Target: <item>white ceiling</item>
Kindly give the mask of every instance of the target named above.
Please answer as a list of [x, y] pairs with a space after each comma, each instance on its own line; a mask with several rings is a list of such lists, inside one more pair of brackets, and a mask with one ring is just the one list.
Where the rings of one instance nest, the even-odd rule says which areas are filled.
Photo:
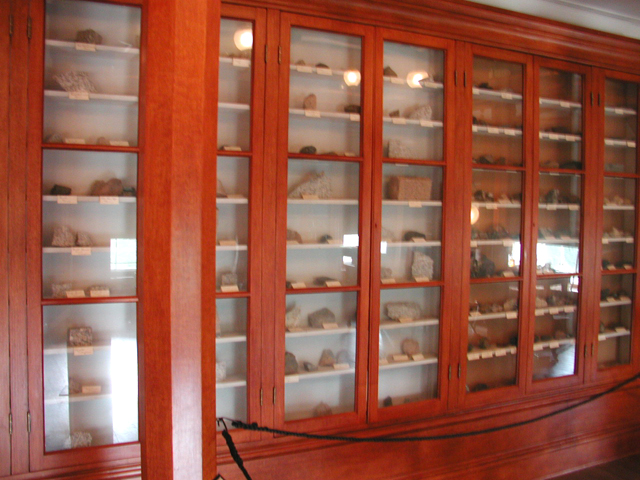
[[638, 39], [640, 39], [640, 0], [469, 0], [474, 2], [568, 23]]

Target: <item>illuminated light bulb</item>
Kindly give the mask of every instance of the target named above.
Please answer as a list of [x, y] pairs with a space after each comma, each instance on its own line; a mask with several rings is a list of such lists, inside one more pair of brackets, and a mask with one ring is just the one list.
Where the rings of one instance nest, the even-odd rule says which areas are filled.
[[253, 34], [251, 29], [240, 29], [235, 32], [234, 37], [234, 42], [237, 48], [242, 51], [251, 49], [253, 44]]
[[478, 221], [480, 213], [478, 207], [474, 205], [473, 204], [471, 208], [470, 219], [472, 225], [473, 225]]
[[357, 70], [348, 70], [344, 72], [344, 82], [345, 82], [347, 86], [358, 86], [360, 83], [361, 79], [361, 75], [359, 71]]
[[421, 80], [431, 78], [427, 71], [412, 71], [407, 76], [407, 84], [412, 88], [420, 88], [422, 87], [420, 83]]

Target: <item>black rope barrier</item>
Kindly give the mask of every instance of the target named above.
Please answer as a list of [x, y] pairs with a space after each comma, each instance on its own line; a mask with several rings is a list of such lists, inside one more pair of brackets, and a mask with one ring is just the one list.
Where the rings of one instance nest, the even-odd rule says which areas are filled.
[[239, 420], [222, 417], [217, 418], [218, 424], [222, 423], [224, 429], [222, 433], [227, 443], [232, 457], [245, 476], [247, 480], [251, 479], [227, 429], [225, 420], [230, 422], [233, 427], [246, 430], [271, 433], [279, 435], [319, 440], [341, 441], [359, 443], [393, 443], [443, 440], [481, 435], [518, 427], [530, 424], [553, 417], [580, 407], [618, 390], [640, 378], [640, 373], [602, 392], [593, 395], [584, 400], [551, 412], [530, 419], [490, 428], [457, 433], [426, 436], [400, 437], [375, 436], [369, 437], [358, 437], [338, 435], [322, 435], [291, 431], [260, 426], [256, 423], [248, 424]]

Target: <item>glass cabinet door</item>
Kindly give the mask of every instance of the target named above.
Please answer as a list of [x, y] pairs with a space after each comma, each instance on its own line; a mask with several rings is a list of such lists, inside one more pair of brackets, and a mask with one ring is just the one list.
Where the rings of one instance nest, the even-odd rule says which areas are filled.
[[128, 443], [138, 441], [137, 297], [138, 129], [141, 13], [140, 8], [85, 1], [49, 0], [45, 4], [42, 151], [41, 166], [42, 222], [41, 233], [43, 366], [44, 452]]
[[524, 229], [523, 198], [526, 179], [523, 134], [526, 59], [517, 61], [498, 59], [487, 56], [475, 55], [473, 59], [472, 82], [472, 117], [471, 184], [469, 213], [471, 226], [468, 240], [470, 248], [469, 271], [470, 276], [466, 364], [466, 391], [473, 394], [516, 384], [523, 276], [523, 233]]
[[[365, 311], [362, 296], [368, 284], [362, 273], [367, 263], [361, 261], [368, 237], [363, 232], [368, 210], [362, 208], [363, 188], [368, 178], [369, 167], [363, 164], [362, 123], [364, 73], [363, 68], [363, 29], [348, 34], [302, 27], [307, 19], [288, 17], [283, 26], [289, 35], [281, 69], [285, 92], [282, 101], [288, 121], [281, 132], [278, 207], [279, 230], [278, 245], [286, 252], [278, 268], [284, 270], [278, 290], [283, 293], [277, 307], [280, 325], [277, 373], [284, 386], [282, 419], [287, 422], [318, 417], [321, 423], [335, 421], [327, 417], [357, 412], [365, 397], [358, 390], [360, 374], [358, 368], [364, 353], [361, 343], [364, 338], [359, 326]], [[342, 32], [353, 32], [346, 24]], [[290, 18], [294, 26], [286, 26]]]
[[[385, 419], [400, 414], [416, 402], [443, 399], [443, 387], [440, 383], [441, 357], [442, 301], [444, 289], [443, 254], [443, 201], [445, 197], [445, 58], [451, 45], [416, 36], [409, 37], [386, 31], [379, 36], [382, 59], [376, 70], [377, 122], [381, 122], [382, 139], [377, 139], [376, 166], [374, 186], [376, 223], [380, 224], [372, 257], [377, 265], [373, 269], [374, 296], [372, 300], [372, 332], [378, 326], [379, 332], [371, 342], [371, 368], [377, 370], [377, 380], [372, 374], [370, 406], [371, 414]], [[434, 47], [414, 44], [421, 41]]]
[[257, 413], [250, 385], [259, 384], [259, 372], [250, 370], [251, 356], [259, 356], [259, 329], [253, 320], [260, 305], [257, 277], [252, 268], [259, 261], [258, 250], [252, 241], [259, 233], [260, 209], [255, 200], [260, 194], [262, 139], [257, 136], [256, 119], [261, 113], [264, 61], [262, 50], [256, 46], [264, 44], [262, 29], [264, 24], [264, 12], [236, 7], [224, 7], [220, 31], [217, 179], [216, 289], [216, 416], [255, 422]]
[[638, 83], [606, 77], [604, 85], [604, 173], [601, 210], [602, 214], [601, 233], [602, 237], [599, 321], [596, 358], [598, 371], [604, 371], [616, 366], [631, 364], [632, 337], [635, 303], [636, 275], [636, 217], [638, 174], [637, 168], [638, 96]]
[[585, 75], [580, 72], [540, 66], [538, 73], [538, 114], [539, 136], [537, 148], [538, 158], [537, 192], [538, 197], [537, 212], [536, 270], [532, 381], [576, 375], [578, 369], [576, 342], [579, 330], [579, 303], [584, 272], [582, 247], [584, 226], [584, 197], [585, 179], [583, 134], [585, 130], [583, 101], [585, 88]]

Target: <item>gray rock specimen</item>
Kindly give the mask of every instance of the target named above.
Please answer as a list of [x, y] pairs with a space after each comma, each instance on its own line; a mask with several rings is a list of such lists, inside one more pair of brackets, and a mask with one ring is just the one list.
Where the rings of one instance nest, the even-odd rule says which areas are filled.
[[290, 352], [285, 352], [285, 375], [297, 374], [299, 367], [297, 360], [294, 354]]
[[136, 188], [132, 186], [128, 186], [123, 188], [122, 196], [129, 197], [135, 197], [136, 195]]
[[216, 381], [219, 382], [225, 380], [227, 376], [226, 362], [222, 361], [217, 361], [216, 364]]
[[305, 195], [314, 195], [322, 199], [326, 199], [331, 197], [331, 186], [327, 178], [324, 173], [311, 172], [303, 178], [301, 182], [293, 188], [289, 193], [289, 198], [301, 198]]
[[319, 243], [324, 244], [330, 243], [328, 242], [334, 238], [331, 235], [327, 234], [323, 235], [319, 238]]
[[312, 155], [317, 153], [317, 150], [315, 146], [309, 145], [310, 146], [305, 146], [300, 149], [300, 153], [303, 154], [308, 154]]
[[238, 277], [236, 273], [223, 273], [221, 277], [221, 285], [225, 286], [236, 285], [238, 284]]
[[393, 241], [394, 237], [394, 236], [393, 232], [389, 229], [384, 227], [382, 227], [381, 232], [381, 239], [385, 241]]
[[419, 251], [415, 251], [413, 255], [413, 261], [411, 269], [413, 279], [414, 278], [426, 278], [430, 279], [433, 278], [433, 259], [427, 255]]
[[92, 291], [97, 292], [109, 291], [109, 287], [105, 285], [94, 285], [90, 287], [87, 290], [88, 295], [92, 295], [91, 294]]
[[404, 354], [411, 356], [418, 354], [420, 351], [420, 347], [418, 342], [414, 339], [410, 338], [407, 338], [402, 341], [401, 345], [401, 349]]
[[412, 231], [407, 231], [403, 236], [404, 241], [405, 241], [409, 242], [414, 240], [415, 238], [419, 239], [426, 240], [426, 235], [420, 232]]
[[70, 187], [55, 184], [50, 191], [50, 195], [62, 196], [66, 195], [70, 195], [72, 191]]
[[53, 298], [65, 298], [66, 296], [66, 292], [72, 289], [72, 284], [70, 283], [53, 283], [51, 287], [52, 289], [52, 294]]
[[411, 150], [400, 140], [396, 139], [392, 139], [389, 141], [388, 154], [388, 158], [411, 158]]
[[332, 323], [336, 323], [336, 319], [335, 315], [332, 311], [325, 307], [312, 313], [308, 314], [308, 321], [310, 326], [314, 328], [323, 328], [323, 325]]
[[303, 102], [303, 109], [306, 110], [317, 110], [317, 98], [315, 94], [311, 94], [306, 97], [305, 98]]
[[307, 361], [304, 361], [303, 364], [303, 369], [308, 372], [310, 372], [317, 371], [318, 369], [317, 365]]
[[98, 45], [102, 43], [102, 36], [90, 28], [86, 30], [82, 30], [77, 32], [75, 41], [81, 43], [85, 43], [94, 44]]
[[381, 279], [388, 279], [393, 278], [393, 273], [391, 268], [385, 267], [381, 267], [380, 275]]
[[95, 85], [89, 80], [88, 73], [82, 72], [71, 71], [66, 73], [58, 74], [53, 77], [56, 82], [67, 92], [97, 92]]
[[289, 241], [297, 241], [298, 243], [302, 243], [302, 238], [300, 234], [296, 231], [291, 229], [287, 229], [287, 235], [286, 240]]
[[417, 303], [413, 302], [390, 302], [385, 304], [386, 312], [388, 317], [393, 320], [398, 320], [401, 318], [410, 318], [414, 320], [420, 318], [421, 314], [421, 308]]
[[285, 322], [286, 328], [293, 328], [301, 326], [301, 311], [300, 307], [299, 307], [294, 304], [292, 307], [287, 310], [285, 318]]
[[76, 242], [76, 234], [67, 226], [59, 226], [54, 228], [52, 246], [57, 247], [71, 247], [75, 246]]
[[110, 178], [107, 182], [100, 180], [95, 181], [92, 185], [90, 191], [89, 195], [96, 196], [122, 196], [124, 188], [121, 180], [116, 178]]
[[431, 120], [432, 116], [432, 106], [424, 104], [422, 105], [418, 105], [409, 115], [409, 119], [424, 120]]
[[331, 407], [322, 401], [321, 403], [317, 405], [314, 409], [313, 413], [316, 417], [320, 416], [324, 416], [331, 415], [332, 411]]
[[322, 352], [320, 359], [318, 363], [319, 366], [328, 367], [332, 367], [336, 362], [335, 356], [332, 350], [330, 349], [324, 349]]
[[68, 391], [69, 395], [72, 395], [81, 393], [82, 389], [82, 387], [81, 383], [74, 379], [70, 378], [69, 379]]
[[77, 246], [86, 247], [92, 246], [93, 242], [91, 238], [88, 233], [84, 232], [79, 232], [77, 233], [76, 244]]
[[348, 350], [344, 349], [338, 352], [336, 356], [336, 363], [341, 364], [350, 364], [350, 356]]
[[361, 112], [361, 106], [356, 104], [348, 104], [350, 105], [346, 105], [344, 108], [345, 113], [355, 113], [360, 114]]
[[397, 78], [398, 76], [396, 72], [389, 66], [386, 66], [383, 71], [383, 75], [388, 77], [392, 77]]
[[47, 143], [63, 143], [64, 139], [61, 134], [57, 133], [53, 133], [45, 137], [44, 142]]
[[393, 405], [392, 397], [388, 396], [383, 400], [383, 407], [388, 407]]
[[78, 327], [76, 328], [69, 328], [68, 333], [68, 346], [73, 347], [90, 346], [93, 344], [92, 327]]
[[70, 447], [74, 449], [77, 448], [88, 447], [92, 445], [92, 436], [89, 432], [81, 431], [76, 431], [71, 434], [70, 441]]

